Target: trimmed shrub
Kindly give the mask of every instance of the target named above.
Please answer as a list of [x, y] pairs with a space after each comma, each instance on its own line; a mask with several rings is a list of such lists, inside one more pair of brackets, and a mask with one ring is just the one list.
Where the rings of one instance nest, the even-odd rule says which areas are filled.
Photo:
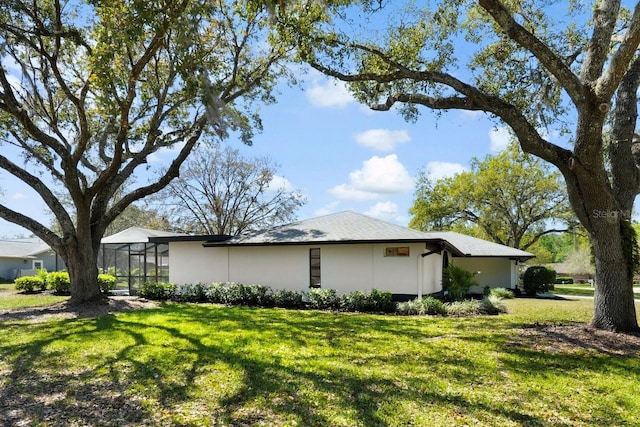
[[113, 275], [107, 274], [99, 274], [97, 280], [98, 278], [98, 283], [102, 292], [104, 293], [108, 293], [112, 290], [116, 288], [117, 280]]
[[574, 282], [573, 278], [569, 276], [558, 276], [557, 278], [556, 276], [555, 284], [573, 284]]
[[556, 278], [556, 274], [555, 270], [547, 268], [543, 266], [530, 266], [525, 272], [523, 276], [523, 287], [526, 294], [530, 296], [534, 296], [540, 292], [546, 292], [553, 289], [553, 285]]
[[208, 296], [207, 287], [200, 283], [195, 284], [186, 284], [176, 287], [174, 299], [181, 302], [191, 302], [195, 303], [200, 302], [208, 302]]
[[335, 289], [314, 288], [310, 290], [307, 294], [308, 302], [309, 307], [314, 309], [325, 310], [334, 310], [340, 308], [340, 296], [339, 298]]
[[456, 301], [444, 304], [445, 310], [447, 315], [454, 316], [469, 316], [483, 314], [483, 306], [481, 301], [477, 300], [465, 300], [463, 301]]
[[507, 312], [507, 309], [502, 299], [494, 295], [490, 295], [486, 297], [481, 301], [481, 308], [483, 313], [491, 315], [495, 315]]
[[394, 302], [392, 293], [388, 291], [382, 291], [375, 289], [368, 292], [356, 291], [343, 295], [340, 302], [341, 308], [346, 311], [371, 312], [393, 312], [396, 306]]
[[469, 271], [453, 265], [450, 265], [444, 269], [442, 281], [443, 290], [446, 291], [448, 296], [451, 301], [460, 301], [468, 294], [469, 290], [473, 286], [478, 286], [473, 273]]
[[281, 289], [276, 291], [272, 295], [274, 304], [276, 307], [297, 309], [305, 307], [304, 296], [305, 296], [303, 292]]
[[39, 276], [25, 276], [17, 278], [14, 282], [16, 290], [26, 292], [34, 292], [34, 290], [42, 291], [46, 290], [46, 282]]
[[138, 296], [152, 300], [167, 300], [174, 299], [176, 294], [176, 285], [168, 283], [158, 283], [148, 282], [143, 284], [137, 292]]
[[512, 290], [504, 288], [494, 288], [489, 292], [489, 296], [494, 296], [501, 299], [513, 299], [515, 295], [514, 294]]
[[264, 306], [269, 306], [273, 305], [273, 298], [271, 294], [271, 290], [268, 286], [251, 284], [252, 285], [247, 285], [236, 283], [227, 283], [218, 288], [221, 293], [221, 298], [223, 303], [231, 305]]
[[47, 278], [46, 280], [49, 287], [51, 289], [57, 294], [65, 295], [70, 293], [70, 282], [69, 273], [61, 271], [59, 272], [51, 272], [47, 274]]

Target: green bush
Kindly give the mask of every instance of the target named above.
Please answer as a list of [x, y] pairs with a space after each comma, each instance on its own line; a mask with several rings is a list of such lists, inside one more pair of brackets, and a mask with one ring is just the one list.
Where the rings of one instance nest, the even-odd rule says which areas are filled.
[[573, 278], [569, 276], [558, 276], [557, 278], [556, 276], [555, 284], [573, 284], [574, 282]]
[[393, 312], [396, 305], [393, 300], [393, 296], [391, 292], [387, 291], [382, 291], [375, 289], [368, 292], [356, 291], [343, 295], [340, 301], [341, 308], [346, 311], [371, 312]]
[[273, 302], [276, 307], [297, 309], [305, 306], [304, 298], [305, 294], [303, 292], [281, 289], [273, 292]]
[[209, 302], [208, 297], [208, 290], [206, 286], [200, 282], [196, 284], [187, 284], [181, 285], [176, 287], [174, 299], [181, 302], [191, 302], [195, 303], [202, 302]]
[[310, 290], [307, 294], [308, 302], [309, 307], [314, 309], [325, 310], [334, 310], [340, 308], [340, 296], [339, 298], [335, 289], [314, 288]]
[[116, 288], [117, 280], [115, 276], [108, 274], [98, 274], [98, 283], [102, 292], [107, 293], [112, 290]]
[[271, 290], [268, 286], [252, 284], [248, 285], [236, 283], [229, 283], [222, 285], [219, 289], [221, 296], [222, 302], [229, 305], [265, 306], [273, 306], [273, 299]]
[[68, 272], [61, 271], [59, 272], [51, 272], [46, 275], [47, 279], [46, 280], [49, 287], [51, 289], [57, 294], [69, 294], [70, 290], [70, 280]]
[[137, 292], [138, 296], [152, 300], [170, 300], [175, 298], [176, 292], [176, 285], [168, 283], [161, 283], [149, 282], [143, 284]]
[[448, 298], [452, 301], [460, 301], [468, 294], [469, 290], [472, 286], [478, 286], [473, 273], [469, 271], [453, 265], [449, 265], [443, 272], [442, 286], [444, 291], [447, 291]]
[[540, 292], [546, 292], [553, 289], [553, 285], [556, 278], [556, 274], [555, 270], [547, 268], [543, 266], [530, 266], [525, 272], [523, 276], [523, 287], [526, 294], [530, 296], [534, 296]]
[[42, 291], [46, 290], [46, 282], [39, 276], [24, 276], [18, 278], [14, 280], [15, 288], [17, 291], [32, 292], [35, 290]]
[[429, 296], [427, 297], [419, 298], [409, 301], [398, 303], [396, 309], [396, 313], [404, 315], [442, 315], [446, 314], [444, 303], [433, 297]]
[[512, 299], [514, 298], [514, 294], [512, 290], [504, 288], [492, 288], [489, 293], [489, 296], [494, 296], [503, 299]]

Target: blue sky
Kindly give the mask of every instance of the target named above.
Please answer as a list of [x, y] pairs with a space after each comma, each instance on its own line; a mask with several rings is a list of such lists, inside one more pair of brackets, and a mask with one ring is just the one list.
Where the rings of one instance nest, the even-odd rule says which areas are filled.
[[[467, 168], [472, 157], [481, 157], [504, 148], [509, 140], [508, 132], [495, 126], [484, 114], [459, 111], [448, 112], [437, 118], [426, 108], [416, 123], [407, 123], [396, 111], [374, 112], [356, 102], [340, 82], [335, 82], [315, 72], [309, 72], [298, 87], [281, 87], [275, 104], [261, 107], [264, 131], [256, 136], [252, 146], [245, 146], [238, 140], [231, 139], [226, 142], [249, 156], [269, 156], [278, 166], [278, 182], [292, 189], [301, 190], [308, 202], [297, 211], [298, 220], [345, 210], [352, 210], [405, 226], [411, 220], [408, 211], [413, 202], [416, 178], [421, 170], [428, 170], [432, 177], [448, 176]], [[1, 200], [8, 206], [47, 224], [51, 222], [47, 209], [34, 192], [5, 172], [0, 174]], [[31, 232], [0, 219], [0, 237], [27, 236]], [[161, 154], [155, 161], [167, 160], [170, 156]]]

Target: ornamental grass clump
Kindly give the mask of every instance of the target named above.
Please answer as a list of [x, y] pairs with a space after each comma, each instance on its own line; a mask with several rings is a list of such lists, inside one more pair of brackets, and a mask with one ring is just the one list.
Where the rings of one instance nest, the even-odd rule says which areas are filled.
[[426, 297], [418, 298], [408, 301], [398, 303], [396, 309], [396, 313], [403, 315], [442, 315], [446, 314], [445, 304], [442, 301], [430, 296]]
[[512, 299], [515, 297], [514, 293], [510, 289], [502, 288], [492, 288], [489, 293], [489, 296], [494, 296], [501, 299]]
[[446, 314], [450, 316], [470, 316], [479, 315], [484, 313], [482, 302], [477, 300], [465, 300], [461, 301], [455, 301], [444, 304], [445, 308]]
[[495, 295], [490, 295], [486, 297], [481, 301], [481, 308], [484, 314], [495, 315], [508, 312], [503, 299]]

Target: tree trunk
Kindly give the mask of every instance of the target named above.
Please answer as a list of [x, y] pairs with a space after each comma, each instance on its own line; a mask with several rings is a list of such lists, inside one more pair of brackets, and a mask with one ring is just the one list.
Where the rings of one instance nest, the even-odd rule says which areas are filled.
[[[569, 198], [576, 215], [589, 234], [595, 262], [596, 276], [594, 299], [594, 314], [590, 325], [598, 329], [620, 332], [639, 331], [633, 295], [633, 281], [634, 259], [629, 237], [625, 235], [631, 228], [629, 222], [631, 213], [621, 209], [613, 193], [604, 166], [600, 161], [595, 161], [592, 157], [591, 162], [587, 161], [572, 160], [570, 168], [564, 172]], [[592, 140], [590, 146], [597, 145]]]
[[95, 245], [90, 232], [78, 232], [75, 239], [66, 246], [66, 257], [65, 261], [70, 277], [71, 304], [79, 304], [87, 302], [93, 302], [101, 300], [105, 298], [100, 289], [98, 282], [97, 256], [99, 244]]
[[[594, 299], [594, 314], [591, 323], [594, 328], [620, 332], [626, 332], [639, 331], [633, 294], [633, 274], [629, 254], [625, 253], [623, 241], [624, 228], [619, 227], [620, 218], [616, 217], [617, 213], [611, 213], [615, 220], [606, 227], [595, 227], [591, 237], [595, 259], [596, 273], [596, 281]], [[610, 231], [603, 231], [607, 227]]]

